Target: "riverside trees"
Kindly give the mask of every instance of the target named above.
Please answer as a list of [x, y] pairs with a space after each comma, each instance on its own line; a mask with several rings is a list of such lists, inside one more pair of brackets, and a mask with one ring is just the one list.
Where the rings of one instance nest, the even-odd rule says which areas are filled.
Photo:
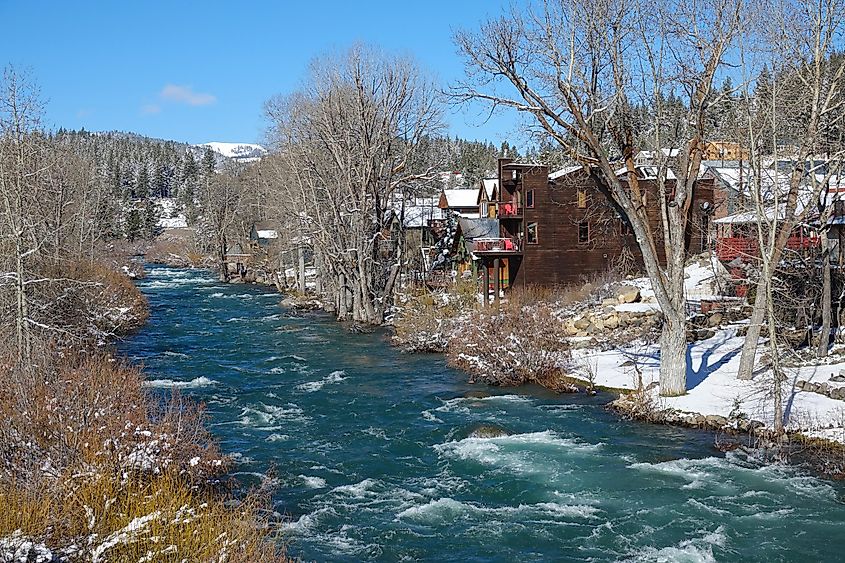
[[[684, 291], [685, 240], [707, 132], [706, 123], [712, 103], [714, 79], [723, 71], [725, 60], [740, 29], [742, 1], [720, 0], [706, 4], [641, 0], [631, 3], [608, 0], [552, 0], [520, 10], [513, 8], [506, 16], [486, 22], [477, 33], [463, 32], [456, 34], [456, 42], [466, 61], [467, 79], [451, 90], [457, 101], [482, 101], [496, 107], [512, 108], [529, 117], [529, 126], [541, 136], [553, 140], [594, 179], [597, 190], [608, 198], [633, 227], [646, 269], [665, 318], [661, 341], [660, 391], [664, 395], [678, 395], [686, 392], [686, 302]], [[647, 204], [633, 159], [638, 149], [652, 149], [658, 156], [663, 148], [680, 147], [675, 180], [670, 182], [666, 158], [658, 164], [657, 179], [659, 198]], [[648, 223], [645, 205], [659, 205], [662, 219], [656, 229]], [[635, 108], [646, 108], [647, 119], [641, 119]], [[617, 169], [619, 159], [625, 164], [621, 175]], [[666, 103], [682, 97], [683, 104]], [[661, 264], [659, 246], [666, 261]]]
[[383, 321], [403, 266], [403, 232], [401, 204], [397, 212], [397, 200], [434, 180], [438, 167], [422, 158], [426, 139], [439, 131], [441, 114], [434, 86], [409, 59], [389, 56], [359, 45], [344, 54], [315, 60], [302, 89], [288, 96], [274, 98], [265, 105], [276, 155], [270, 160], [278, 201], [277, 206], [301, 241], [308, 240], [320, 260], [322, 286], [333, 301], [338, 319], [378, 324]]
[[[751, 177], [749, 183], [757, 224], [761, 263], [750, 325], [742, 353], [738, 375], [739, 379], [751, 379], [762, 325], [767, 322], [774, 364], [776, 395], [780, 395], [780, 383], [783, 378], [777, 364], [777, 341], [774, 316], [773, 278], [793, 230], [815, 212], [819, 212], [824, 221], [830, 216], [830, 181], [840, 182], [842, 157], [845, 152], [842, 136], [845, 101], [841, 91], [845, 83], [845, 58], [837, 54], [843, 30], [843, 1], [827, 0], [819, 2], [762, 2], [757, 34], [747, 36], [742, 49], [742, 68], [747, 76], [743, 93], [746, 111], [738, 138], [748, 148]], [[785, 175], [785, 181], [776, 183], [775, 189], [766, 189], [766, 161], [772, 158]], [[823, 329], [830, 326], [829, 279], [824, 298], [826, 302]], [[776, 423], [782, 423], [782, 409], [777, 408]], [[826, 351], [828, 334], [823, 334], [821, 347]], [[822, 261], [830, 260], [826, 251]], [[752, 95], [750, 84], [757, 86]]]

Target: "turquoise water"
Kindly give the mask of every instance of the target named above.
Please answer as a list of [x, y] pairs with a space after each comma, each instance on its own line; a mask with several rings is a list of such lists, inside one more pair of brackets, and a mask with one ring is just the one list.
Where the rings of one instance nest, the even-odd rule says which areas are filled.
[[[151, 320], [143, 330], [120, 344], [121, 352], [144, 363], [156, 389], [179, 388], [207, 404], [211, 428], [225, 451], [236, 454], [238, 477], [251, 484], [275, 480], [275, 509], [288, 517], [284, 527], [290, 553], [305, 560], [580, 561], [841, 561], [845, 556], [843, 488], [785, 467], [762, 466], [742, 456], [715, 452], [710, 434], [621, 421], [603, 408], [609, 397], [559, 396], [534, 388], [498, 389], [467, 385], [465, 375], [449, 369], [437, 355], [402, 355], [377, 334], [351, 334], [321, 315], [294, 316], [279, 307], [279, 295], [254, 287], [220, 284], [206, 272], [153, 267], [139, 284], [151, 302]], [[470, 433], [481, 424], [498, 425], [511, 433], [504, 438], [472, 438]]]

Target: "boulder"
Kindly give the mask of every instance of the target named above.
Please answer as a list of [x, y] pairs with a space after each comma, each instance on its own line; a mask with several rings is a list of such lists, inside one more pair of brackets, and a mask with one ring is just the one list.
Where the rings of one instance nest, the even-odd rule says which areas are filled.
[[608, 329], [612, 330], [618, 328], [619, 324], [619, 317], [615, 315], [611, 315], [604, 319], [604, 326]]
[[831, 398], [839, 400], [845, 400], [845, 387], [837, 387], [831, 389], [829, 395]]
[[835, 382], [845, 382], [845, 370], [840, 370], [838, 374], [837, 375], [833, 375], [830, 377], [830, 381]]
[[723, 320], [723, 314], [720, 312], [716, 312], [712, 314], [707, 318], [707, 326], [711, 328], [717, 327], [721, 325]]
[[579, 330], [583, 330], [587, 329], [590, 325], [590, 321], [587, 318], [581, 317], [574, 321], [574, 327], [578, 329]]
[[621, 286], [616, 292], [616, 296], [619, 303], [623, 304], [632, 303], [640, 301], [641, 297], [639, 288], [631, 286]]
[[613, 298], [604, 298], [601, 303], [604, 307], [616, 305], [618, 302], [618, 300]]
[[473, 429], [469, 434], [468, 438], [494, 438], [507, 436], [511, 433], [499, 426], [491, 424], [481, 424]]
[[707, 415], [705, 418], [706, 423], [709, 427], [716, 428], [721, 428], [725, 426], [728, 422], [726, 418], [720, 415]]

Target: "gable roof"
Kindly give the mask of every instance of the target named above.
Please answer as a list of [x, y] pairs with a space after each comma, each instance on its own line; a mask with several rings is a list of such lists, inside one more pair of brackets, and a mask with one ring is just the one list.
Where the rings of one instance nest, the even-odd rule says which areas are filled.
[[[482, 180], [482, 188], [483, 192], [486, 196], [487, 200], [490, 201], [494, 199], [496, 191], [498, 187], [498, 178], [486, 178]], [[482, 191], [480, 189], [479, 194], [479, 200], [481, 195]]]
[[471, 189], [444, 189], [442, 193], [441, 202], [441, 208], [444, 207], [443, 203], [445, 199], [445, 207], [450, 209], [459, 208], [468, 208], [477, 207], [478, 202], [479, 188], [473, 188]]

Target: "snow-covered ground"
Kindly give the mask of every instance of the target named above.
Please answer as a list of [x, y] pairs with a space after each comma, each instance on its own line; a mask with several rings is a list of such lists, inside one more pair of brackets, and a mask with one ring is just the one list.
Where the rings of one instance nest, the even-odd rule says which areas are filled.
[[[690, 344], [688, 353], [687, 394], [673, 398], [659, 397], [659, 345], [655, 343], [633, 343], [603, 351], [596, 348], [582, 348], [572, 352], [572, 376], [588, 380], [591, 374], [596, 385], [621, 389], [636, 389], [641, 377], [643, 388], [653, 384], [652, 392], [659, 409], [672, 408], [687, 412], [728, 417], [739, 412], [772, 428], [774, 420], [773, 376], [771, 370], [759, 369], [751, 382], [736, 379], [744, 338], [737, 335], [740, 323], [717, 328], [713, 337]], [[795, 386], [796, 381], [827, 382], [830, 387], [845, 386], [845, 383], [830, 382], [830, 378], [845, 370], [845, 362], [784, 368], [787, 376], [782, 388], [786, 427], [809, 436], [820, 437], [845, 442], [845, 401], [834, 399], [819, 393], [803, 391]], [[691, 301], [715, 297], [718, 292], [714, 268], [695, 262], [687, 270], [687, 291]], [[657, 308], [648, 279], [638, 279], [625, 282], [640, 287], [643, 302], [615, 306], [618, 310], [643, 310], [650, 307]], [[757, 359], [768, 352], [768, 346], [761, 341]]]
[[157, 225], [161, 228], [166, 229], [187, 228], [187, 219], [184, 213], [179, 208], [178, 201], [172, 198], [156, 198], [154, 201], [158, 208], [159, 214]]
[[221, 155], [244, 163], [257, 161], [267, 153], [266, 149], [260, 145], [248, 143], [210, 142], [196, 146], [204, 148], [209, 148], [213, 151]]

